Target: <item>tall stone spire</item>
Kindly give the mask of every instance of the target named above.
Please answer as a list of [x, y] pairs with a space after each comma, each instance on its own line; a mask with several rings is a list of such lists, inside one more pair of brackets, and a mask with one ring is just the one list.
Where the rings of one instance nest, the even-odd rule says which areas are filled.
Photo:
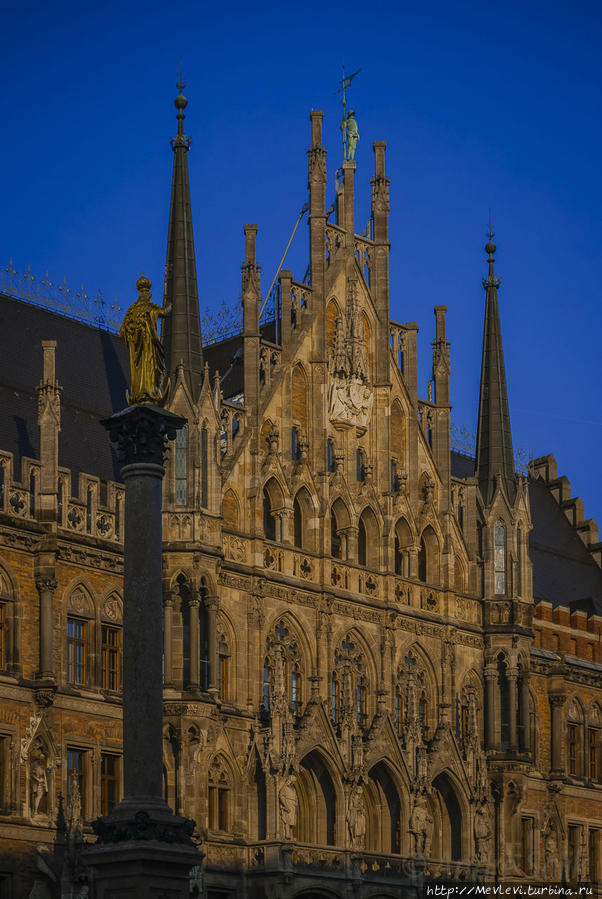
[[177, 136], [170, 141], [174, 154], [174, 161], [165, 276], [164, 307], [171, 306], [171, 313], [164, 318], [162, 336], [166, 357], [166, 363], [172, 386], [176, 383], [177, 368], [182, 362], [184, 379], [195, 401], [198, 397], [203, 374], [203, 359], [196, 268], [193, 236], [187, 154], [191, 141], [184, 133], [184, 111], [188, 102], [182, 93], [185, 86], [181, 77], [177, 86], [179, 93], [174, 102], [177, 111]]
[[488, 255], [489, 276], [483, 279], [486, 297], [477, 438], [476, 461], [476, 474], [484, 501], [488, 505], [492, 502], [498, 477], [510, 503], [514, 501], [516, 490], [511, 432], [497, 292], [501, 280], [494, 275], [494, 254], [496, 250], [490, 225], [487, 244], [485, 250]]

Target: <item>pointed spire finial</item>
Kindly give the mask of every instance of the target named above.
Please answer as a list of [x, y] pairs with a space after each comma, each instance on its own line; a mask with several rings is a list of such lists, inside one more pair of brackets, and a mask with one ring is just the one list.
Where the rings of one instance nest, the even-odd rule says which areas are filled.
[[485, 247], [485, 251], [488, 255], [488, 262], [489, 268], [488, 277], [482, 282], [485, 289], [491, 286], [499, 287], [501, 279], [495, 277], [494, 272], [494, 255], [496, 251], [496, 246], [493, 242], [493, 238], [495, 234], [492, 229], [492, 225], [491, 208], [489, 210], [489, 226], [486, 235], [488, 237], [488, 241]]
[[180, 74], [179, 81], [175, 84], [179, 92], [173, 103], [178, 111], [177, 116], [178, 124], [177, 137], [171, 141], [172, 148], [174, 149], [179, 146], [184, 146], [187, 150], [190, 145], [190, 139], [184, 133], [184, 128], [183, 123], [185, 116], [183, 111], [186, 107], [188, 103], [188, 99], [184, 96], [183, 91], [187, 84], [183, 82], [182, 65], [182, 56], [180, 62]]

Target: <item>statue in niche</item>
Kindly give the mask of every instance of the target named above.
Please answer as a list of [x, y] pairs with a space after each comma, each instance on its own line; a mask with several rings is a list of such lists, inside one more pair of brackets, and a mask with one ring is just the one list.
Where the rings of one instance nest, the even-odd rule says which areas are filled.
[[490, 851], [490, 842], [492, 834], [490, 809], [487, 803], [485, 801], [476, 808], [474, 827], [476, 860], [478, 864], [487, 861]]
[[170, 380], [166, 369], [164, 352], [157, 330], [157, 322], [160, 317], [164, 317], [171, 311], [171, 307], [162, 308], [151, 302], [150, 280], [142, 275], [136, 283], [139, 294], [138, 299], [130, 306], [125, 315], [119, 332], [129, 351], [131, 375], [131, 390], [125, 394], [129, 405], [148, 404], [163, 406], [166, 400], [170, 385]]
[[553, 882], [558, 880], [559, 874], [559, 849], [556, 829], [552, 822], [549, 820], [542, 833], [544, 853], [544, 872], [547, 879]]
[[355, 116], [354, 110], [349, 110], [348, 114], [343, 119], [340, 126], [344, 136], [346, 149], [345, 157], [345, 161], [354, 161], [357, 142], [360, 137], [359, 128]]
[[296, 825], [298, 799], [295, 787], [295, 777], [291, 772], [286, 776], [279, 793], [279, 809], [284, 839], [289, 840], [293, 839], [293, 829]]
[[40, 811], [40, 806], [44, 804], [44, 800], [48, 793], [47, 768], [47, 760], [43, 751], [40, 746], [32, 755], [30, 770], [30, 786], [31, 808], [32, 817], [35, 817]]
[[355, 786], [352, 790], [349, 798], [347, 814], [347, 824], [351, 849], [360, 850], [364, 848], [364, 844], [366, 831], [366, 820], [362, 790], [360, 786]]
[[428, 857], [430, 853], [433, 825], [433, 820], [428, 810], [427, 805], [426, 798], [423, 794], [419, 794], [415, 799], [414, 805], [410, 819], [409, 826], [411, 836], [412, 835], [414, 846], [414, 855], [418, 857]]

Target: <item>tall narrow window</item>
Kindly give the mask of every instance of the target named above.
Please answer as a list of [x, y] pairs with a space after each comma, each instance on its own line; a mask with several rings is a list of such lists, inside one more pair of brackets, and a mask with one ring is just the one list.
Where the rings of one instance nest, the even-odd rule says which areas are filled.
[[33, 469], [30, 473], [29, 486], [29, 514], [31, 518], [35, 517], [35, 506], [36, 484], [36, 478]]
[[522, 596], [522, 588], [523, 574], [522, 569], [523, 565], [522, 558], [522, 531], [519, 525], [517, 529], [517, 554], [516, 577], [517, 595]]
[[364, 454], [362, 450], [358, 448], [356, 454], [356, 480], [359, 482], [363, 482], [365, 479]]
[[301, 507], [298, 499], [295, 496], [294, 503], [294, 545], [298, 548], [303, 548], [303, 520]]
[[293, 426], [291, 430], [291, 458], [296, 461], [299, 457], [299, 431], [297, 427]]
[[395, 693], [394, 706], [394, 722], [395, 728], [398, 734], [401, 732], [402, 714], [402, 702], [401, 691], [399, 687], [398, 687]]
[[523, 873], [528, 874], [532, 874], [534, 870], [534, 823], [532, 818], [528, 817], [521, 818], [521, 865]]
[[187, 501], [187, 428], [183, 427], [177, 431], [175, 445], [175, 497], [177, 505], [186, 505]]
[[201, 504], [205, 509], [208, 504], [208, 435], [207, 428], [203, 427], [201, 430], [200, 440], [201, 460], [201, 469], [200, 473], [201, 481]]
[[390, 492], [396, 492], [397, 488], [397, 464], [395, 460], [391, 459], [390, 464]]
[[209, 770], [209, 830], [225, 832], [229, 830], [230, 804], [231, 784], [226, 768], [220, 759], [216, 759]]
[[276, 536], [275, 531], [275, 520], [272, 513], [271, 502], [267, 488], [264, 488], [263, 495], [263, 520], [264, 534], [266, 539], [274, 541]]
[[63, 518], [63, 496], [64, 488], [62, 479], [59, 478], [57, 488], [57, 510], [58, 524], [61, 525]]
[[599, 761], [599, 748], [600, 744], [599, 737], [599, 731], [595, 728], [588, 728], [588, 756], [589, 778], [594, 781], [598, 781], [600, 776]]
[[80, 619], [68, 617], [67, 622], [67, 682], [75, 684], [85, 684], [86, 672], [86, 622]]
[[567, 729], [568, 757], [568, 766], [569, 774], [576, 776], [578, 775], [578, 726], [574, 724], [568, 724]]
[[112, 810], [119, 800], [119, 760], [117, 756], [112, 754], [103, 753], [101, 757], [101, 815], [108, 815]]
[[340, 702], [340, 689], [338, 680], [335, 673], [333, 672], [331, 680], [331, 719], [334, 724], [338, 723]]
[[291, 709], [294, 714], [299, 714], [301, 710], [301, 676], [298, 664], [296, 663], [292, 666], [290, 683]]
[[426, 582], [427, 578], [427, 554], [426, 545], [423, 537], [421, 537], [420, 545], [418, 553], [418, 579], [423, 582]]
[[121, 629], [114, 626], [102, 625], [102, 687], [107, 690], [116, 691], [121, 690]]
[[569, 878], [572, 882], [576, 882], [579, 878], [580, 868], [580, 851], [582, 827], [579, 825], [569, 825], [568, 830], [568, 844]]
[[121, 532], [121, 499], [118, 497], [116, 497], [115, 502], [115, 536], [119, 541]]
[[328, 439], [327, 446], [327, 469], [330, 473], [334, 472], [336, 467], [335, 450], [334, 443], [332, 439]]
[[363, 519], [360, 517], [358, 531], [358, 563], [361, 565], [366, 566], [367, 562], [367, 537], [365, 525]]
[[85, 773], [84, 758], [86, 753], [81, 750], [68, 748], [67, 753], [67, 800], [71, 801], [75, 783], [79, 789], [82, 811], [84, 814], [85, 802]]
[[595, 829], [590, 828], [589, 831], [588, 845], [589, 867], [589, 880], [593, 883], [598, 883], [600, 870], [599, 860], [600, 842], [600, 831]]
[[271, 674], [271, 672], [267, 658], [264, 662], [263, 675], [263, 690], [262, 701], [264, 711], [269, 711], [270, 705]]
[[334, 558], [341, 559], [342, 555], [342, 548], [341, 539], [338, 530], [338, 525], [334, 511], [331, 511], [331, 556]]
[[228, 646], [223, 636], [219, 643], [218, 650], [218, 688], [220, 699], [224, 700], [228, 697], [229, 689], [229, 666], [230, 656]]
[[356, 687], [356, 705], [357, 721], [360, 726], [364, 726], [367, 717], [366, 710], [366, 689], [364, 685], [359, 682]]
[[502, 521], [498, 521], [495, 527], [494, 540], [494, 562], [495, 584], [495, 594], [500, 595], [506, 593], [506, 529]]

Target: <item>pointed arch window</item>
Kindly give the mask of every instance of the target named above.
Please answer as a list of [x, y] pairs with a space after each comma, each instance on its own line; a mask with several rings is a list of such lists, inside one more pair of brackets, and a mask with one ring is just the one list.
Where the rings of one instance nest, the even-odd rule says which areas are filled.
[[230, 828], [230, 811], [232, 786], [230, 777], [225, 765], [220, 759], [215, 759], [209, 770], [209, 829], [214, 831], [227, 832]]
[[342, 558], [342, 543], [341, 538], [338, 532], [338, 525], [334, 511], [331, 511], [331, 555], [333, 558], [340, 559]]
[[365, 457], [364, 453], [362, 449], [358, 448], [356, 452], [356, 479], [359, 483], [365, 481]]
[[301, 692], [301, 673], [298, 663], [294, 663], [291, 668], [290, 683], [290, 697], [291, 711], [295, 714], [299, 714], [301, 710], [302, 699]]
[[300, 503], [297, 497], [295, 497], [293, 509], [294, 537], [294, 545], [298, 548], [303, 548], [303, 517]]
[[299, 460], [299, 430], [295, 425], [291, 429], [291, 457], [293, 461]]
[[421, 537], [419, 550], [418, 553], [418, 579], [423, 582], [426, 582], [427, 578], [427, 554], [426, 545], [423, 537]]
[[230, 684], [229, 685], [230, 676], [230, 652], [225, 635], [222, 635], [218, 644], [218, 692], [219, 696], [222, 701], [228, 699]]
[[361, 519], [360, 517], [358, 529], [358, 564], [364, 566], [367, 564], [367, 537], [365, 524], [362, 517]]
[[494, 568], [495, 594], [500, 595], [506, 593], [506, 527], [500, 519], [495, 526], [494, 539]]
[[188, 440], [187, 427], [183, 427], [177, 431], [175, 445], [175, 497], [177, 505], [186, 505], [187, 501], [187, 444]]
[[271, 500], [267, 488], [264, 488], [263, 495], [263, 525], [265, 538], [269, 540], [275, 541], [276, 535], [275, 519], [272, 513]]
[[271, 680], [271, 669], [267, 657], [264, 661], [263, 674], [262, 706], [265, 712], [269, 712], [270, 706]]

